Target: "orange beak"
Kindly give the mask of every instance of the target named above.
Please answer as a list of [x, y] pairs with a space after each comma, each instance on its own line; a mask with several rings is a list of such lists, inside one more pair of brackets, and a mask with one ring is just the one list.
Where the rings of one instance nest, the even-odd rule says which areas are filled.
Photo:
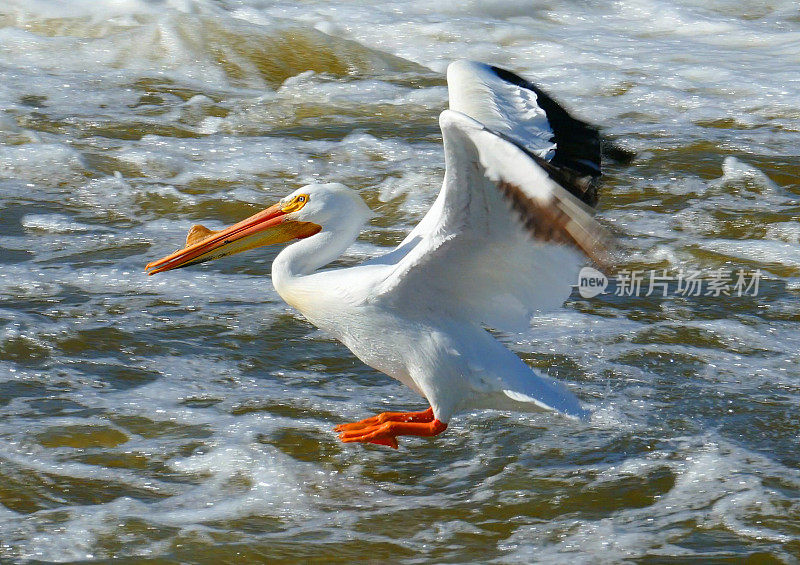
[[199, 225], [194, 225], [187, 235], [185, 247], [163, 258], [146, 265], [145, 269], [149, 275], [217, 259], [261, 246], [282, 243], [311, 236], [321, 231], [321, 226], [311, 222], [302, 222], [290, 219], [280, 204], [276, 204], [226, 229], [213, 231]]

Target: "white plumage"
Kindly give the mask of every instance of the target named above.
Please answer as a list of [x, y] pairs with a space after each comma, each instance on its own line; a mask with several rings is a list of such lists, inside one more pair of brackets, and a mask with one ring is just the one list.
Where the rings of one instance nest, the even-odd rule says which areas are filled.
[[[600, 141], [596, 129], [573, 118], [536, 87], [509, 72], [479, 63], [458, 61], [448, 67], [450, 109], [440, 114], [446, 169], [442, 190], [428, 213], [395, 249], [355, 267], [318, 271], [349, 247], [372, 214], [357, 193], [339, 184], [311, 185], [298, 189], [270, 209], [219, 233], [195, 227], [185, 249], [148, 266], [153, 273], [224, 256], [226, 245], [238, 251], [267, 243], [266, 235], [280, 228], [279, 241], [302, 238], [279, 253], [272, 266], [273, 283], [281, 296], [316, 325], [338, 338], [362, 361], [411, 387], [429, 401], [433, 413], [386, 415], [339, 427], [344, 441], [368, 441], [396, 446], [396, 434], [434, 435], [443, 429], [454, 412], [474, 408], [526, 410], [552, 409], [577, 418], [588, 414], [566, 386], [531, 369], [483, 328], [512, 331], [527, 327], [534, 311], [558, 307], [569, 294], [585, 254], [602, 258], [604, 233], [592, 216], [600, 165]], [[432, 421], [439, 423], [428, 432], [417, 427]]]

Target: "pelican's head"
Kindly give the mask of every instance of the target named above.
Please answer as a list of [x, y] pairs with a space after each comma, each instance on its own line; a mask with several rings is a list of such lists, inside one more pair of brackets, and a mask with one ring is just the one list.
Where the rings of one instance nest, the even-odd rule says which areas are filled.
[[160, 272], [208, 261], [266, 245], [283, 243], [312, 236], [325, 229], [352, 231], [354, 238], [363, 224], [374, 215], [357, 193], [340, 183], [306, 185], [296, 190], [268, 208], [226, 229], [215, 231], [200, 225], [193, 226], [187, 235], [185, 247], [159, 260], [148, 264], [145, 269], [150, 275]]
[[361, 225], [374, 215], [357, 192], [339, 183], [327, 183], [307, 185], [296, 190], [282, 199], [279, 203], [283, 210], [288, 210], [287, 217], [294, 221], [311, 222], [326, 228], [333, 225], [339, 225], [350, 220]]

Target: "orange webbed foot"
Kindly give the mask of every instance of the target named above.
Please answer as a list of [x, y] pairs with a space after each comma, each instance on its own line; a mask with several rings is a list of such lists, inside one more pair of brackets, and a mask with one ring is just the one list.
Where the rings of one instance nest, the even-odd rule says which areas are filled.
[[340, 432], [359, 430], [378, 425], [389, 421], [404, 422], [429, 422], [433, 421], [434, 417], [432, 408], [428, 408], [427, 410], [419, 412], [384, 412], [372, 417], [364, 419], [358, 422], [341, 424], [335, 427], [333, 431]]
[[385, 412], [358, 422], [336, 426], [335, 431], [340, 432], [339, 439], [346, 443], [354, 442], [371, 443], [388, 446], [397, 449], [398, 445], [396, 437], [400, 435], [412, 435], [430, 437], [442, 432], [447, 428], [446, 424], [434, 418], [432, 407], [422, 412]]

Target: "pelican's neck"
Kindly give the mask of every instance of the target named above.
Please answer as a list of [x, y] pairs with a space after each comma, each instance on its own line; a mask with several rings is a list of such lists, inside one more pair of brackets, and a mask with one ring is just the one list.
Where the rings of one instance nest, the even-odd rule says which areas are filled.
[[309, 293], [309, 289], [304, 289], [303, 280], [315, 271], [336, 259], [354, 242], [360, 230], [360, 225], [352, 229], [342, 229], [336, 230], [324, 229], [315, 235], [298, 241], [288, 246], [278, 254], [272, 265], [272, 278], [274, 286], [281, 297], [288, 303], [300, 309], [300, 303], [306, 301], [302, 298]]

